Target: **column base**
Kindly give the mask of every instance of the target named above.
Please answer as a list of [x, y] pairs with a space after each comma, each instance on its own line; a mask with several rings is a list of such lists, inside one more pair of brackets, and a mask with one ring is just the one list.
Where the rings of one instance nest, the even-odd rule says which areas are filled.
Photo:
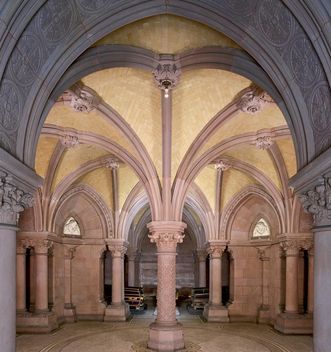
[[16, 323], [16, 331], [19, 333], [48, 333], [58, 328], [58, 323], [56, 314], [48, 311], [46, 312], [31, 313], [27, 312], [23, 314], [17, 314]]
[[116, 322], [122, 321], [126, 321], [131, 315], [129, 307], [126, 303], [121, 303], [123, 304], [114, 304], [107, 306], [105, 310], [104, 321], [118, 321]]
[[313, 321], [312, 314], [306, 314], [306, 315], [294, 313], [280, 313], [277, 317], [274, 327], [277, 330], [285, 334], [313, 334]]
[[182, 324], [176, 322], [172, 325], [165, 325], [155, 322], [150, 325], [149, 332], [148, 348], [153, 351], [164, 352], [179, 351], [185, 348]]
[[270, 309], [269, 305], [261, 305], [258, 310], [258, 318], [257, 316], [258, 323], [269, 323], [270, 319]]
[[221, 305], [215, 305], [207, 304], [204, 308], [203, 315], [205, 319], [209, 322], [229, 322], [229, 319], [228, 310], [225, 306]]
[[67, 323], [73, 323], [77, 322], [77, 318], [75, 306], [71, 304], [65, 304], [64, 307], [64, 321]]

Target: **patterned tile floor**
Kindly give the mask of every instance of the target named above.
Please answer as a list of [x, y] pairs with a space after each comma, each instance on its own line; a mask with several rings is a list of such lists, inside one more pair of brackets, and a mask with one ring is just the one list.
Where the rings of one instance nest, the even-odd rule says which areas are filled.
[[[46, 335], [18, 335], [17, 340], [17, 352], [126, 352], [147, 352], [146, 344], [148, 333], [148, 326], [154, 319], [152, 311], [148, 311], [144, 314], [134, 315], [132, 320], [124, 323], [80, 322], [73, 324], [66, 324], [53, 333]], [[286, 336], [277, 332], [267, 325], [259, 325], [251, 323], [236, 323], [224, 324], [204, 322], [199, 315], [190, 315], [184, 312], [177, 319], [183, 324], [186, 348], [186, 352], [305, 352], [312, 352], [312, 336]]]

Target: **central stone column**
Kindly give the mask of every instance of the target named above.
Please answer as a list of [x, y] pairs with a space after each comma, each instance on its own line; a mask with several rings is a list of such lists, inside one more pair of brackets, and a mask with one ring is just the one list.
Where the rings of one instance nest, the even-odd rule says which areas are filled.
[[181, 222], [169, 221], [152, 222], [147, 225], [150, 232], [149, 239], [156, 244], [157, 248], [157, 317], [155, 322], [150, 325], [149, 333], [148, 348], [157, 351], [176, 351], [184, 348], [184, 341], [182, 325], [177, 322], [176, 317], [176, 251], [177, 243], [183, 242], [184, 235], [183, 232], [187, 225]]
[[217, 241], [210, 241], [207, 248], [207, 251], [209, 255], [210, 261], [209, 299], [209, 303], [205, 306], [203, 314], [206, 319], [210, 322], [229, 322], [228, 311], [226, 307], [222, 305], [222, 286], [221, 277], [222, 271], [221, 267], [222, 259], [222, 255], [227, 245], [224, 242], [215, 240]]

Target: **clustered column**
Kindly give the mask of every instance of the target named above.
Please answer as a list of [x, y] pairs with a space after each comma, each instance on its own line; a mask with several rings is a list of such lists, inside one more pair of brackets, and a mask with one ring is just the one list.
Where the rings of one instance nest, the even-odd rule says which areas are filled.
[[18, 241], [16, 249], [16, 309], [18, 314], [22, 314], [22, 313], [26, 312], [26, 246], [24, 241]]
[[177, 243], [181, 243], [184, 237], [183, 232], [186, 226], [185, 224], [180, 222], [167, 221], [161, 222], [153, 222], [148, 225], [150, 233], [149, 237], [152, 242], [156, 243], [157, 249], [157, 320], [150, 326], [148, 347], [158, 351], [173, 351], [184, 348], [184, 341], [182, 327], [176, 320], [176, 254]]

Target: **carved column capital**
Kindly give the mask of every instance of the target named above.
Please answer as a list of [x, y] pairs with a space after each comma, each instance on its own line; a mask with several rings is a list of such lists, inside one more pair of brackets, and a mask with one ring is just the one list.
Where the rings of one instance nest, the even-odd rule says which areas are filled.
[[272, 103], [273, 101], [271, 97], [262, 89], [255, 85], [253, 85], [242, 95], [237, 104], [238, 108], [243, 112], [250, 114], [254, 114], [259, 112], [260, 111], [268, 104]]
[[261, 261], [269, 261], [270, 259], [270, 258], [267, 254], [267, 250], [271, 247], [257, 247], [258, 257]]
[[222, 242], [209, 242], [207, 246], [207, 252], [212, 260], [213, 259], [221, 258], [222, 255], [226, 248], [226, 243]]
[[215, 163], [215, 168], [217, 171], [221, 171], [223, 172], [227, 170], [231, 167], [231, 164], [229, 162], [222, 160], [220, 160]]
[[42, 239], [40, 240], [34, 240], [33, 243], [36, 256], [37, 255], [47, 255], [50, 248], [51, 249], [53, 246], [53, 242], [46, 239]]
[[77, 246], [64, 246], [64, 258], [68, 260], [72, 260], [74, 257], [74, 256]]
[[183, 232], [187, 225], [181, 222], [169, 221], [156, 221], [148, 224], [147, 226], [150, 232], [148, 236], [152, 243], [156, 243], [158, 252], [176, 252], [177, 243], [182, 243], [185, 236]]
[[72, 109], [77, 112], [88, 113], [96, 108], [96, 106], [100, 103], [101, 99], [91, 88], [85, 86], [80, 82], [72, 86], [69, 93], [67, 91], [67, 100], [69, 96], [68, 102]]
[[203, 249], [198, 249], [196, 252], [197, 257], [200, 263], [201, 262], [205, 262], [206, 260], [207, 255], [207, 251]]
[[104, 162], [105, 167], [112, 170], [117, 170], [119, 167], [119, 163], [118, 159], [114, 158], [108, 158], [110, 159], [106, 159]]
[[0, 223], [12, 225], [16, 225], [18, 220], [19, 214], [21, 212], [25, 209], [33, 206], [33, 196], [30, 194], [25, 192], [14, 185], [12, 178], [6, 172], [0, 171]]
[[270, 136], [261, 136], [263, 137], [258, 137], [256, 138], [256, 142], [255, 144], [258, 149], [265, 150], [270, 148], [273, 144], [274, 143], [272, 137]]
[[298, 256], [299, 254], [300, 244], [299, 240], [293, 239], [287, 239], [289, 240], [282, 241], [280, 244], [281, 247], [284, 251], [285, 252], [285, 256]]
[[127, 252], [128, 244], [126, 241], [120, 240], [110, 240], [112, 241], [107, 241], [107, 245], [109, 250], [110, 251], [113, 258], [117, 257], [118, 258], [123, 258], [125, 253]]
[[179, 65], [175, 62], [173, 58], [162, 58], [157, 66], [153, 71], [153, 74], [157, 85], [160, 89], [165, 91], [165, 97], [168, 97], [168, 91], [174, 88], [178, 84], [181, 72]]
[[67, 148], [72, 148], [79, 144], [79, 141], [78, 134], [72, 131], [73, 132], [69, 131], [71, 132], [66, 132], [62, 137], [61, 135], [60, 141], [63, 146]]
[[317, 226], [331, 226], [331, 177], [327, 176], [322, 176], [324, 177], [319, 178], [315, 184], [308, 190], [299, 195], [299, 199], [301, 200], [304, 210], [312, 214], [314, 219], [314, 224]]

